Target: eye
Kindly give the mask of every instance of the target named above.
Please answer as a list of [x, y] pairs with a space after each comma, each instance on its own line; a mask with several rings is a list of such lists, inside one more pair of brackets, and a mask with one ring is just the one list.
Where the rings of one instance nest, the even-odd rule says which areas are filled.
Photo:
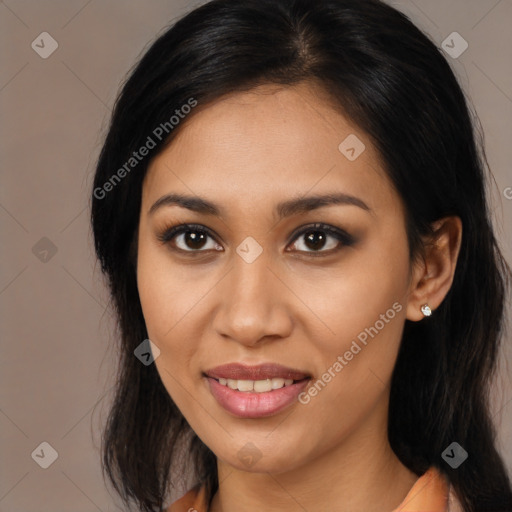
[[[292, 236], [292, 240], [298, 240], [291, 245], [293, 250], [309, 254], [313, 256], [321, 256], [335, 252], [343, 247], [352, 245], [355, 241], [353, 237], [341, 229], [325, 224], [317, 223], [303, 228]], [[158, 240], [164, 244], [170, 244], [177, 251], [193, 253], [224, 250], [218, 242], [212, 232], [204, 226], [193, 224], [183, 224], [169, 227], [157, 236]]]
[[213, 235], [208, 228], [200, 225], [190, 224], [183, 224], [168, 228], [156, 237], [163, 243], [171, 243], [177, 250], [185, 252], [204, 252], [211, 250], [221, 251], [222, 247], [217, 243]]
[[[301, 229], [301, 231], [294, 236], [293, 240], [298, 240], [291, 245], [300, 252], [313, 253], [331, 253], [341, 249], [342, 246], [351, 246], [355, 241], [353, 237], [344, 231], [329, 225], [317, 223]], [[311, 254], [316, 256], [318, 254]]]

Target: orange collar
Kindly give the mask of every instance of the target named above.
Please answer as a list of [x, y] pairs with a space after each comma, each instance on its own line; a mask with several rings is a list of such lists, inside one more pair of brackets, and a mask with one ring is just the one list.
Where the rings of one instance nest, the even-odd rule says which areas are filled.
[[445, 512], [447, 509], [449, 489], [445, 479], [436, 468], [432, 467], [417, 480], [400, 505], [391, 512]]
[[[448, 503], [449, 487], [445, 479], [436, 468], [432, 467], [417, 480], [400, 505], [391, 512], [446, 512]], [[207, 512], [205, 492], [205, 487], [197, 485], [169, 507], [166, 512]]]

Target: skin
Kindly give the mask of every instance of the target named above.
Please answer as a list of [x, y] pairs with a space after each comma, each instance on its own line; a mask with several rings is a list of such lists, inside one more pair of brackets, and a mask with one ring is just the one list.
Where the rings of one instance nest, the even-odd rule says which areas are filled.
[[[428, 245], [424, 258], [410, 262], [402, 202], [385, 173], [379, 157], [368, 136], [334, 108], [320, 88], [304, 83], [291, 87], [261, 86], [248, 92], [232, 94], [196, 111], [185, 120], [173, 142], [151, 162], [143, 187], [139, 230], [137, 273], [139, 292], [148, 334], [161, 352], [155, 363], [166, 389], [198, 436], [217, 455], [220, 486], [209, 509], [214, 512], [255, 511], [391, 511], [401, 503], [418, 477], [406, 468], [394, 454], [387, 439], [389, 386], [405, 320], [422, 321], [421, 305], [428, 302], [434, 312], [450, 288], [460, 244], [461, 226], [458, 217], [438, 221], [436, 242]], [[359, 333], [371, 326], [397, 302], [402, 309], [307, 405], [297, 403], [271, 417], [241, 420], [220, 407], [211, 394], [202, 372], [221, 364], [273, 362], [308, 372], [314, 382], [348, 349]], [[331, 205], [278, 220], [274, 212], [275, 204], [299, 196], [342, 192], [363, 200], [368, 210], [349, 204]], [[354, 237], [354, 244], [345, 245], [329, 235], [322, 250], [331, 255], [317, 257], [304, 235], [292, 238], [297, 228], [319, 222], [340, 228]], [[220, 206], [221, 216], [197, 213], [176, 205], [164, 205], [149, 214], [150, 207], [160, 198], [170, 192], [203, 197]], [[180, 236], [164, 244], [157, 237], [171, 225], [191, 222], [210, 228], [216, 239], [207, 238], [202, 249]], [[355, 134], [367, 147], [355, 161], [349, 161], [337, 146], [350, 134]], [[264, 250], [254, 262], [246, 263], [235, 250], [250, 235]], [[256, 447], [259, 459], [250, 467], [237, 455], [250, 442]]]

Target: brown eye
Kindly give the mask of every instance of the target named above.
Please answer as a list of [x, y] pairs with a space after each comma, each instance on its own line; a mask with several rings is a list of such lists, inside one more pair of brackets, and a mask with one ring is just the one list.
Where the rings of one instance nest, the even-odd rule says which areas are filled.
[[323, 232], [319, 231], [314, 231], [309, 233], [304, 237], [305, 245], [309, 248], [313, 250], [317, 251], [323, 248], [328, 238]]
[[216, 241], [212, 234], [206, 228], [192, 225], [180, 225], [168, 229], [162, 234], [157, 237], [163, 243], [169, 243], [177, 249], [184, 252], [204, 252], [208, 250], [215, 250], [219, 251], [223, 249]]
[[321, 253], [334, 251], [344, 246], [350, 246], [355, 242], [354, 238], [347, 233], [332, 226], [321, 224], [316, 224], [300, 231], [292, 240], [297, 240], [291, 245], [295, 250], [308, 253]]
[[208, 235], [202, 232], [194, 231], [187, 231], [183, 233], [183, 242], [187, 248], [196, 250], [200, 249], [204, 246], [207, 241]]

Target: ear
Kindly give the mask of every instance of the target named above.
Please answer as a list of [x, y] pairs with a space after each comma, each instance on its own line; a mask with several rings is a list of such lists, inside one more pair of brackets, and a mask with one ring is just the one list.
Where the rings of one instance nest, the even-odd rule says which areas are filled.
[[413, 321], [418, 321], [424, 318], [420, 307], [427, 303], [433, 312], [441, 304], [451, 287], [453, 280], [462, 238], [462, 223], [459, 217], [451, 216], [439, 220], [432, 224], [433, 234], [425, 243], [424, 257], [414, 264], [410, 286], [406, 318]]

